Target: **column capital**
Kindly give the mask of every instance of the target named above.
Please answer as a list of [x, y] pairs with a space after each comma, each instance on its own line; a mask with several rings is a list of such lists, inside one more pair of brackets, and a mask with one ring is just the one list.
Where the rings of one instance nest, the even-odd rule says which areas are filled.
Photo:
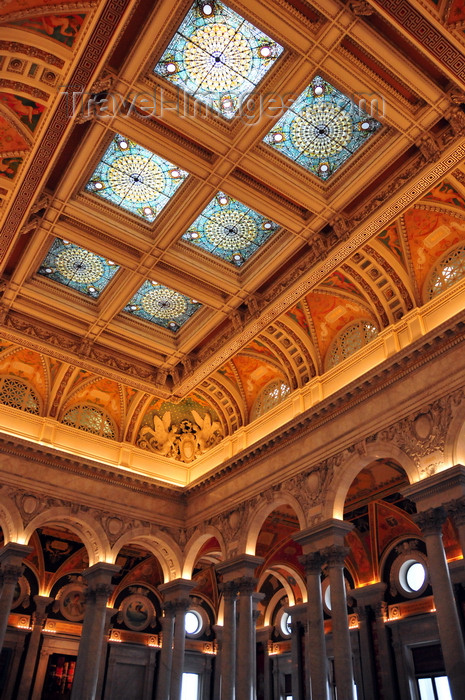
[[350, 590], [348, 594], [356, 600], [359, 607], [363, 608], [367, 606], [374, 608], [377, 604], [383, 600], [387, 585], [386, 583], [382, 582], [371, 584]]
[[33, 548], [27, 545], [11, 542], [10, 542], [0, 549], [0, 564], [3, 568], [6, 564], [19, 566], [23, 561], [33, 550]]
[[255, 587], [257, 583], [257, 579], [251, 576], [243, 576], [235, 580], [237, 584], [239, 593], [241, 595], [251, 595], [254, 593]]
[[320, 552], [317, 551], [312, 553], [302, 555], [298, 558], [300, 562], [304, 567], [306, 574], [320, 574], [325, 561]]
[[40, 595], [35, 595], [33, 598], [35, 605], [35, 610], [33, 614], [33, 626], [42, 626], [45, 621], [47, 617], [46, 609], [49, 604], [53, 602], [54, 598]]
[[337, 567], [343, 567], [346, 558], [350, 552], [350, 548], [342, 545], [331, 545], [321, 550], [321, 555], [325, 560], [327, 564], [328, 568]]
[[217, 572], [223, 576], [223, 581], [228, 581], [246, 576], [252, 576], [257, 568], [264, 562], [264, 558], [248, 554], [243, 554], [221, 563], [220, 563], [215, 566]]
[[460, 497], [462, 498], [454, 499], [444, 504], [446, 511], [448, 516], [452, 518], [456, 526], [460, 526], [465, 524], [465, 497]]
[[2, 582], [5, 584], [16, 584], [24, 571], [24, 567], [22, 565], [10, 564], [3, 564], [0, 574]]
[[321, 522], [314, 526], [298, 533], [292, 536], [294, 540], [302, 546], [304, 554], [309, 554], [333, 545], [343, 545], [345, 536], [355, 527], [352, 523], [341, 520], [332, 518]]
[[238, 589], [237, 580], [231, 580], [219, 584], [219, 591], [223, 594], [223, 598], [226, 600], [236, 599], [238, 593]]
[[121, 567], [116, 565], [105, 562], [98, 562], [81, 573], [87, 582], [89, 589], [87, 590], [97, 589], [101, 585], [110, 585], [112, 577], [120, 572]]
[[190, 604], [189, 594], [196, 586], [195, 582], [189, 579], [178, 578], [163, 584], [158, 587], [158, 589], [162, 594], [165, 603], [179, 604], [184, 601]]
[[101, 583], [94, 583], [89, 585], [85, 592], [86, 603], [91, 601], [100, 602], [104, 601], [106, 603], [110, 597], [115, 587], [109, 583]]
[[446, 509], [442, 506], [431, 508], [412, 515], [412, 518], [424, 535], [437, 534], [442, 533], [442, 527], [447, 517]]
[[291, 626], [293, 621], [295, 622], [299, 622], [302, 624], [306, 624], [308, 614], [307, 603], [301, 603], [294, 605], [285, 607], [284, 612], [289, 614], [291, 618]]

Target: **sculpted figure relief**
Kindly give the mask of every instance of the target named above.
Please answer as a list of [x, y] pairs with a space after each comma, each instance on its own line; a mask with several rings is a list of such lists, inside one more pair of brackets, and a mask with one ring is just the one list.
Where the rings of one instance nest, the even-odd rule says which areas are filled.
[[167, 411], [162, 418], [154, 415], [154, 429], [147, 425], [142, 426], [140, 430], [137, 445], [142, 448], [167, 457], [171, 457], [184, 462], [190, 462], [221, 441], [223, 437], [220, 423], [212, 420], [211, 415], [207, 412], [203, 419], [197, 411], [192, 410], [193, 421], [183, 420], [177, 425], [171, 425], [171, 412]]

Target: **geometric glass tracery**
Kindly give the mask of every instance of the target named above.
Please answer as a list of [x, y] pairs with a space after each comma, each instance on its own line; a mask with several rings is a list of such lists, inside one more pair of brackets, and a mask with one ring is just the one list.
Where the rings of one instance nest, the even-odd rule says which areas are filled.
[[288, 384], [281, 380], [274, 380], [265, 386], [255, 401], [251, 411], [250, 420], [254, 420], [267, 412], [282, 401], [289, 395], [291, 390]]
[[127, 138], [116, 133], [86, 186], [85, 190], [149, 222], [153, 222], [189, 174], [170, 162]]
[[112, 439], [116, 438], [114, 426], [109, 418], [103, 411], [98, 408], [84, 404], [71, 408], [64, 416], [62, 420], [63, 424], [74, 427], [89, 433]]
[[0, 403], [16, 408], [35, 415], [39, 415], [39, 401], [37, 396], [33, 389], [16, 377], [7, 376], [0, 379]]
[[94, 298], [97, 298], [119, 269], [119, 266], [112, 261], [62, 239], [56, 238], [40, 267], [37, 273]]
[[362, 146], [381, 126], [380, 122], [368, 114], [358, 105], [321, 77], [317, 75], [309, 85], [292, 104], [263, 140], [268, 144], [325, 181]]
[[430, 274], [427, 290], [427, 298], [430, 299], [439, 294], [454, 284], [465, 276], [465, 245], [462, 244], [446, 254], [434, 267]]
[[154, 281], [147, 280], [140, 288], [126, 306], [124, 311], [176, 332], [202, 305], [198, 301]]
[[283, 47], [238, 14], [218, 0], [196, 0], [155, 67], [154, 72], [226, 117], [231, 118], [240, 110], [243, 103], [283, 51]]
[[222, 192], [219, 192], [181, 238], [224, 260], [240, 266], [255, 252], [260, 248], [280, 226]]
[[334, 340], [328, 353], [327, 366], [328, 370], [366, 345], [378, 335], [378, 330], [375, 325], [367, 321], [356, 321], [338, 334]]

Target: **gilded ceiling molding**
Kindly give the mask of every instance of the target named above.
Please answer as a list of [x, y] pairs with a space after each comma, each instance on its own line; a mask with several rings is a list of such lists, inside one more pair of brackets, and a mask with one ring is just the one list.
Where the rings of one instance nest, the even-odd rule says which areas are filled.
[[[23, 181], [17, 194], [14, 205], [10, 209], [2, 230], [2, 238], [0, 242], [0, 259], [4, 259], [16, 232], [32, 200], [35, 196], [43, 177], [53, 159], [55, 152], [69, 125], [68, 100], [67, 95], [63, 95], [41, 141], [40, 147], [28, 170], [28, 178]], [[74, 71], [68, 81], [75, 91], [85, 90], [119, 23], [128, 3], [123, 0], [107, 0], [104, 5], [98, 22]]]

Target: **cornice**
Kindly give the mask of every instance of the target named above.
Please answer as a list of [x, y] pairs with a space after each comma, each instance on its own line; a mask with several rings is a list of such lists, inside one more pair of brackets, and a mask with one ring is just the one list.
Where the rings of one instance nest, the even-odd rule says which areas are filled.
[[[299, 416], [227, 461], [216, 470], [186, 488], [186, 494], [202, 492], [228, 474], [236, 474], [240, 471], [252, 467], [254, 463], [266, 458], [271, 451], [290, 445], [317, 428], [329, 422], [387, 388], [457, 345], [465, 342], [465, 312], [461, 312], [448, 321], [384, 362]], [[406, 415], [411, 412], [411, 407], [405, 408]], [[429, 396], [432, 400], [434, 392], [429, 391]], [[328, 451], [327, 457], [331, 457], [333, 453]], [[339, 445], [336, 451], [341, 451]]]

